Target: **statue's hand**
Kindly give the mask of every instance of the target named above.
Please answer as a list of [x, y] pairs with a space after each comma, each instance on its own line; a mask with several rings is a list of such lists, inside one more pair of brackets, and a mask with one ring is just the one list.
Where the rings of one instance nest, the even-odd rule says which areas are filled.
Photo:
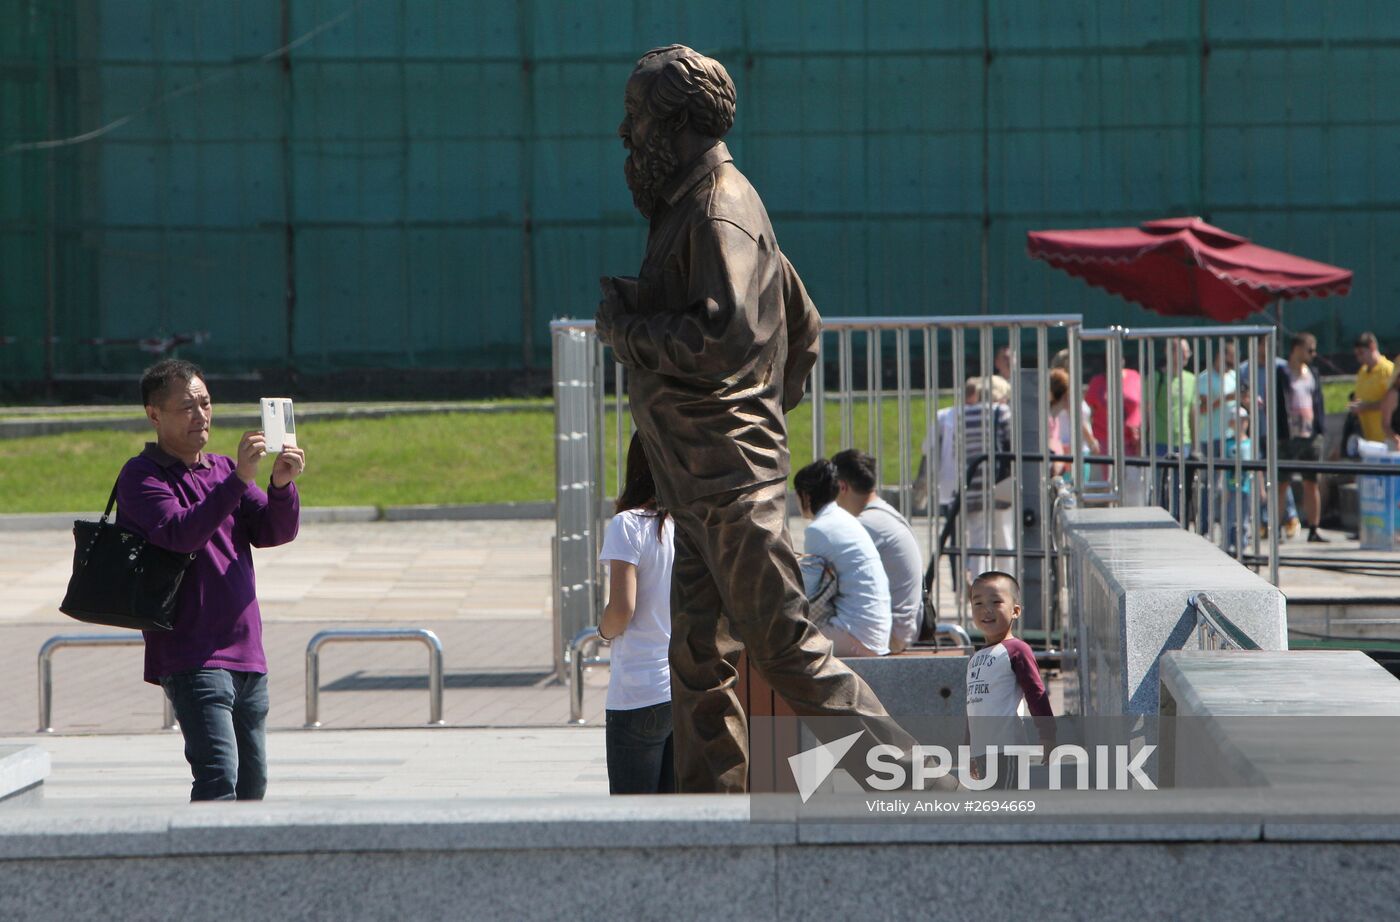
[[608, 310], [607, 302], [601, 302], [595, 317], [595, 333], [600, 342], [606, 345], [611, 345], [612, 325]]
[[626, 308], [612, 278], [606, 276], [599, 279], [602, 296], [595, 319], [595, 331], [600, 341], [611, 346], [613, 329], [617, 318]]

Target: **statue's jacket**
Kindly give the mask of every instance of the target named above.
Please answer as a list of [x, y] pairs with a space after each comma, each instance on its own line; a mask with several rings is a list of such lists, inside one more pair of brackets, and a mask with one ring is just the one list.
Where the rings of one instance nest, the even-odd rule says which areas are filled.
[[797, 273], [778, 247], [768, 215], [755, 189], [735, 167], [725, 145], [721, 141], [683, 170], [652, 214], [647, 248], [639, 277], [635, 309], [616, 318], [612, 340], [615, 356], [628, 370], [631, 409], [646, 450], [661, 502], [674, 509], [697, 499], [785, 479], [790, 471], [785, 414], [800, 401], [807, 376], [816, 360], [821, 320]]

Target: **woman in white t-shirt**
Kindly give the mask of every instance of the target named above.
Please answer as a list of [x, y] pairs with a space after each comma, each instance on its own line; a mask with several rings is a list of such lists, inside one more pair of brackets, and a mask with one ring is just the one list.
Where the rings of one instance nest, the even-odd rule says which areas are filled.
[[601, 560], [609, 562], [609, 599], [599, 626], [600, 635], [611, 642], [610, 676], [606, 705], [606, 745], [610, 792], [616, 794], [675, 792], [669, 659], [671, 570], [674, 558], [674, 522], [657, 503], [654, 482], [639, 438], [634, 435], [627, 457], [624, 485], [605, 533]]

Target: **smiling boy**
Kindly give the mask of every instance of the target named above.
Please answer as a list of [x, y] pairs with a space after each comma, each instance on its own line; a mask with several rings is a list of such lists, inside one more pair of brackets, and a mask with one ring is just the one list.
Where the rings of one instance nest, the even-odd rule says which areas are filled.
[[[966, 710], [969, 740], [973, 753], [984, 752], [988, 745], [1002, 746], [1025, 743], [1021, 717], [1023, 701], [1033, 718], [1053, 718], [1053, 711], [1032, 650], [1023, 640], [1010, 635], [1012, 626], [1021, 614], [1020, 585], [1013, 575], [999, 571], [987, 571], [976, 577], [970, 589], [972, 621], [984, 636], [985, 645], [969, 659], [966, 678]], [[999, 787], [1012, 783], [1010, 760], [1003, 757], [997, 767]], [[973, 777], [983, 777], [984, 759], [979, 756], [973, 761]], [[1041, 742], [1049, 747], [1054, 741], [1046, 738], [1053, 728], [1041, 724]]]

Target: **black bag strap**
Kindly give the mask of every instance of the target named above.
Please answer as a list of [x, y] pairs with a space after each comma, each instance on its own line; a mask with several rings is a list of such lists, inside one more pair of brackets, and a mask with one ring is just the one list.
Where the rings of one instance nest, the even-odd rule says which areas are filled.
[[112, 490], [103, 513], [99, 521], [103, 525], [107, 524], [108, 517], [110, 516], [116, 500], [119, 478], [114, 483]]
[[[120, 481], [120, 473], [115, 481], [104, 511], [99, 520], [101, 524], [106, 524], [109, 517], [116, 502], [118, 488]], [[170, 484], [173, 493], [177, 493], [174, 480], [170, 476], [168, 472], [164, 467], [160, 467], [161, 476]]]

